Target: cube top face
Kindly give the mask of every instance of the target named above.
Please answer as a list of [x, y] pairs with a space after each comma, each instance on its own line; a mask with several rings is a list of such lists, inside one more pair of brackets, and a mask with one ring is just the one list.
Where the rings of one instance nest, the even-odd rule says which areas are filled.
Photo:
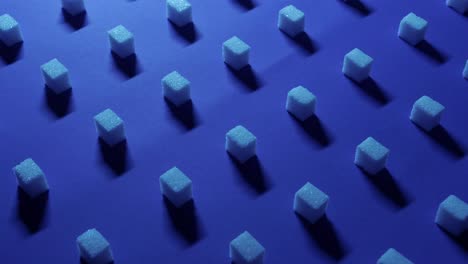
[[17, 21], [11, 16], [8, 14], [4, 14], [0, 16], [0, 31], [7, 31], [18, 26], [19, 25]]
[[363, 51], [357, 48], [354, 49], [345, 55], [345, 58], [352, 62], [361, 68], [364, 68], [372, 64], [373, 62], [373, 58], [364, 53]]
[[229, 140], [241, 147], [246, 147], [256, 141], [256, 137], [248, 130], [244, 127], [240, 125], [239, 125], [227, 132], [226, 137]]
[[129, 31], [123, 26], [121, 25], [119, 25], [114, 28], [108, 31], [109, 36], [118, 43], [123, 43], [131, 39], [133, 39], [133, 34]]
[[102, 112], [98, 114], [94, 117], [94, 120], [108, 132], [123, 124], [123, 120], [115, 113], [110, 109], [107, 109]]
[[468, 221], [468, 204], [456, 196], [454, 195], [449, 195], [439, 206], [448, 212], [456, 218], [462, 221]]
[[412, 13], [410, 13], [402, 19], [402, 23], [414, 29], [415, 30], [419, 31], [423, 30], [427, 27], [428, 23], [425, 19], [422, 18], [411, 12]]
[[309, 182], [306, 183], [306, 184], [297, 191], [295, 195], [296, 199], [300, 199], [313, 209], [318, 209], [322, 207], [323, 207], [323, 205], [328, 203], [329, 197], [319, 189], [313, 185]]
[[389, 153], [389, 149], [384, 146], [377, 141], [373, 138], [371, 137], [366, 138], [361, 144], [358, 145], [358, 149], [362, 152], [366, 154], [373, 160], [377, 161], [385, 158]]
[[44, 174], [40, 167], [30, 158], [28, 158], [16, 166], [14, 168], [15, 173], [20, 181], [25, 184], [27, 184], [43, 176]]
[[390, 248], [378, 259], [377, 264], [413, 264], [413, 263], [396, 250], [392, 248]]
[[192, 182], [189, 177], [186, 176], [181, 170], [176, 167], [173, 167], [160, 176], [160, 180], [169, 186], [172, 191], [176, 193], [177, 193], [183, 190], [188, 187], [192, 184]]
[[295, 101], [301, 104], [306, 105], [311, 103], [316, 100], [316, 96], [306, 88], [302, 86], [297, 86], [288, 92], [288, 97], [292, 98]]
[[191, 4], [186, 0], [167, 0], [167, 4], [172, 8], [173, 8], [178, 12], [183, 12], [187, 10], [191, 9]]
[[297, 22], [305, 18], [304, 12], [303, 12], [294, 6], [292, 5], [288, 5], [280, 10], [279, 12], [281, 16], [285, 17], [291, 21], [293, 22]]
[[250, 262], [264, 255], [265, 249], [249, 232], [245, 231], [237, 237], [231, 241], [230, 245], [231, 249], [232, 249], [239, 253], [245, 261]]
[[184, 77], [176, 71], [174, 71], [169, 74], [165, 76], [162, 80], [163, 84], [166, 85], [175, 91], [179, 91], [185, 88], [190, 85], [190, 82]]
[[443, 105], [438, 102], [427, 96], [423, 96], [417, 100], [414, 104], [414, 108], [415, 108], [426, 113], [431, 116], [436, 116], [440, 114], [444, 111], [445, 107]]
[[87, 257], [91, 258], [91, 259], [96, 257], [104, 251], [108, 249], [110, 246], [109, 242], [105, 239], [101, 233], [95, 229], [89, 229], [79, 236], [76, 240], [80, 249], [84, 251], [88, 255]]
[[250, 46], [244, 42], [239, 38], [236, 36], [234, 36], [232, 37], [223, 43], [223, 47], [228, 50], [237, 55], [241, 55], [249, 52], [250, 50]]
[[54, 79], [68, 73], [68, 69], [58, 60], [55, 58], [46, 63], [41, 66], [42, 71], [46, 74], [51, 78]]

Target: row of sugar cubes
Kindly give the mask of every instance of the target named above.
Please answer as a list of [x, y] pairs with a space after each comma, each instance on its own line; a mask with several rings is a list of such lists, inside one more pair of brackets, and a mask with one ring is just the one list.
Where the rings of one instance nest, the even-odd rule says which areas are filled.
[[[304, 186], [299, 189], [294, 195], [293, 210], [302, 218], [312, 224], [316, 223], [325, 215], [329, 200], [329, 196], [308, 181]], [[435, 217], [435, 222], [442, 228], [454, 236], [458, 236], [468, 230], [468, 204], [455, 195], [451, 195], [441, 203]], [[177, 167], [173, 167], [159, 177], [160, 190], [163, 196], [176, 207], [181, 208], [193, 199], [192, 186], [192, 180]], [[354, 163], [366, 172], [374, 177], [379, 177], [378, 172], [382, 171], [386, 166], [389, 150], [384, 146], [371, 137], [369, 137], [357, 146]], [[236, 126], [225, 134], [225, 150], [241, 164], [247, 162], [256, 156], [257, 142], [257, 137], [243, 126]], [[114, 258], [108, 241], [95, 229], [90, 229], [77, 238], [78, 249], [81, 257], [89, 263], [107, 263]], [[13, 168], [20, 188], [33, 198], [48, 192], [49, 188], [45, 175], [39, 166], [31, 159], [27, 159]], [[265, 249], [247, 230], [233, 240], [229, 247], [229, 255], [234, 263], [263, 263]], [[101, 139], [111, 146], [125, 141], [123, 122], [115, 113], [108, 109], [95, 116], [96, 128]], [[394, 249], [390, 249], [376, 262], [381, 264], [394, 263], [413, 263]], [[306, 101], [315, 99], [303, 86], [292, 90], [305, 93]], [[287, 105], [297, 100], [296, 95], [288, 96]], [[416, 105], [412, 111], [424, 111], [424, 106], [419, 110]], [[314, 106], [308, 103], [308, 108]], [[299, 101], [303, 98], [299, 97]]]
[[[293, 203], [294, 212], [312, 225], [325, 216], [329, 200], [329, 196], [312, 184], [308, 182], [295, 193]], [[440, 204], [435, 217], [435, 223], [452, 235], [459, 236], [468, 229], [468, 204], [454, 195], [450, 195]], [[93, 228], [86, 231], [77, 237], [76, 242], [80, 256], [86, 263], [105, 264], [112, 262], [114, 258], [110, 244], [99, 231]], [[192, 181], [178, 167], [174, 167], [163, 174], [159, 178], [161, 192], [173, 205], [179, 208], [184, 206], [188, 201], [192, 200]], [[229, 256], [233, 263], [242, 263], [259, 264], [263, 263], [266, 249], [246, 230], [230, 242], [229, 249]], [[28, 159], [14, 167], [14, 171], [22, 188], [30, 195], [41, 195], [48, 187], [44, 174], [40, 168], [30, 159]], [[399, 264], [404, 263], [409, 264], [414, 263], [391, 247], [377, 260], [377, 264]], [[230, 149], [229, 137], [235, 137], [236, 143], [243, 143], [252, 144], [253, 135], [243, 128], [237, 127], [233, 133], [232, 129], [225, 138], [227, 138], [226, 147]], [[373, 141], [359, 146], [367, 151], [382, 152], [382, 146]], [[244, 138], [250, 138], [246, 143]]]
[[[429, 22], [411, 12], [401, 20], [398, 31], [398, 36], [411, 45], [415, 45], [424, 40], [426, 31]], [[222, 52], [224, 60], [233, 69], [238, 70], [248, 65], [249, 61], [250, 46], [235, 36], [223, 43], [223, 47]], [[280, 30], [293, 38], [304, 31], [305, 23], [305, 13], [292, 5], [288, 5], [279, 11], [277, 25]], [[120, 25], [108, 31], [110, 45], [112, 52], [123, 58], [127, 57], [135, 53], [134, 35], [123, 26]], [[360, 81], [368, 77], [373, 60], [358, 49], [354, 49], [349, 55], [349, 64], [346, 60], [342, 71], [355, 81]], [[167, 0], [167, 4], [166, 13], [169, 20], [177, 26], [183, 26], [192, 23], [192, 6], [187, 0]], [[18, 22], [8, 14], [0, 15], [0, 40], [9, 47], [23, 41], [23, 37]], [[71, 14], [75, 15], [84, 11], [84, 5], [82, 0], [63, 0], [63, 8]], [[461, 12], [466, 12], [468, 9], [468, 0], [449, 0], [446, 4]], [[468, 79], [468, 59], [461, 74]]]

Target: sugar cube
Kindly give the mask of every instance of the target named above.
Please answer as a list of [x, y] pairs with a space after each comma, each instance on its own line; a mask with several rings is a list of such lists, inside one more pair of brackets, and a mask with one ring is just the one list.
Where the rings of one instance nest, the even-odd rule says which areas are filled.
[[295, 37], [296, 36], [304, 31], [305, 23], [305, 17], [304, 13], [293, 5], [289, 5], [279, 10], [278, 23], [278, 28], [284, 32], [291, 37]]
[[225, 148], [229, 154], [230, 154], [240, 162], [243, 163], [256, 155], [256, 143], [257, 141], [255, 136], [248, 130], [244, 126], [238, 125], [226, 133], [226, 137]]
[[233, 263], [238, 264], [262, 264], [264, 259], [265, 249], [248, 231], [244, 231], [244, 232], [230, 242], [229, 255]]
[[357, 82], [361, 82], [369, 77], [369, 76], [373, 62], [373, 58], [364, 53], [361, 49], [356, 48], [351, 51], [345, 55], [343, 64], [342, 71], [346, 76]]
[[304, 121], [315, 114], [316, 101], [316, 96], [306, 88], [302, 86], [298, 86], [289, 91], [287, 97], [286, 107], [287, 111], [293, 115], [301, 121]]
[[113, 262], [113, 254], [109, 243], [103, 235], [97, 230], [93, 228], [86, 231], [84, 233], [77, 237], [76, 241], [78, 250], [81, 258], [88, 264], [108, 264]]
[[177, 207], [180, 207], [192, 199], [192, 182], [181, 170], [176, 167], [173, 167], [160, 176], [159, 180], [160, 184], [160, 189], [163, 195], [173, 204]]
[[436, 214], [435, 223], [448, 232], [454, 236], [458, 236], [468, 229], [468, 204], [456, 196], [454, 195], [450, 195], [440, 204]]
[[28, 158], [17, 165], [13, 168], [13, 172], [16, 176], [17, 182], [21, 189], [26, 193], [32, 198], [34, 198], [48, 191], [49, 189], [48, 183], [45, 175], [39, 166], [30, 158]]
[[55, 58], [42, 65], [41, 64], [41, 69], [44, 81], [48, 88], [49, 88], [53, 91], [58, 94], [68, 90], [72, 87], [71, 86], [68, 69], [57, 59]]
[[249, 60], [250, 46], [244, 42], [239, 38], [237, 36], [233, 36], [233, 37], [229, 39], [223, 43], [222, 51], [223, 59], [224, 57], [224, 62], [236, 70], [239, 70], [248, 65], [249, 65]]
[[402, 39], [408, 43], [413, 46], [424, 40], [426, 31], [428, 26], [428, 22], [424, 19], [411, 12], [402, 19], [399, 26], [398, 35]]
[[110, 42], [112, 52], [113, 52], [123, 59], [135, 53], [134, 37], [132, 33], [123, 26], [119, 25], [114, 28], [108, 31], [109, 42]]
[[427, 131], [431, 130], [435, 127], [439, 125], [441, 118], [441, 116], [445, 108], [443, 105], [428, 96], [423, 96], [417, 100], [414, 104], [410, 116], [410, 120], [423, 129]]
[[175, 105], [179, 106], [191, 100], [190, 91], [190, 82], [184, 77], [179, 73], [177, 71], [173, 71], [164, 77], [161, 82], [163, 90], [163, 96]]
[[0, 39], [4, 44], [8, 46], [12, 46], [23, 41], [22, 33], [20, 27], [19, 23], [10, 15], [8, 14], [4, 14], [0, 16]]
[[85, 11], [85, 7], [84, 0], [62, 0], [62, 8], [71, 15], [74, 16], [79, 14]]
[[104, 142], [111, 146], [115, 145], [126, 140], [126, 137], [124, 129], [124, 123], [122, 119], [115, 113], [111, 109], [107, 109], [94, 116], [94, 120], [96, 129], [99, 136]]
[[329, 198], [326, 194], [316, 187], [309, 182], [308, 182], [295, 193], [293, 207], [294, 211], [305, 219], [310, 223], [313, 224], [319, 220], [326, 212], [326, 209], [328, 205]]
[[413, 262], [408, 259], [396, 250], [394, 248], [390, 248], [378, 259], [377, 264], [413, 264]]
[[372, 175], [377, 173], [386, 167], [387, 160], [389, 155], [389, 149], [384, 146], [372, 137], [368, 137], [368, 138], [358, 145], [355, 152], [355, 158], [354, 163], [368, 173]]
[[167, 0], [166, 3], [166, 14], [168, 19], [176, 25], [180, 27], [184, 26], [190, 23], [192, 23], [192, 7], [188, 0]]
[[466, 14], [464, 13], [468, 12], [468, 0], [446, 0], [446, 5], [450, 7], [456, 11], [461, 14]]

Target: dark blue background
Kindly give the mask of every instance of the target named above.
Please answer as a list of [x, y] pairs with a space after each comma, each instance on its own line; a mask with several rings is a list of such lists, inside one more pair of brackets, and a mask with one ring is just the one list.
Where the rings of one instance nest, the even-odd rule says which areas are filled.
[[[468, 202], [467, 160], [463, 148], [468, 142], [467, 106], [468, 82], [461, 75], [468, 53], [468, 19], [446, 7], [443, 0], [364, 0], [369, 12], [362, 11], [335, 0], [299, 1], [295, 0], [256, 1], [250, 9], [246, 1], [222, 0], [192, 0], [196, 37], [178, 33], [165, 19], [165, 0], [116, 1], [98, 0], [86, 2], [88, 14], [83, 21], [67, 20], [61, 12], [59, 0], [1, 0], [0, 12], [10, 14], [20, 22], [25, 42], [16, 59], [3, 58], [0, 64], [0, 173], [0, 254], [2, 263], [78, 263], [75, 238], [88, 228], [97, 227], [111, 243], [116, 263], [228, 263], [228, 242], [246, 229], [266, 247], [266, 263], [374, 263], [387, 248], [394, 247], [416, 263], [467, 263], [467, 252], [433, 223], [437, 205], [451, 193]], [[19, 202], [15, 179], [10, 169], [28, 156], [33, 158], [46, 173], [50, 186], [50, 193], [44, 210], [24, 218], [24, 202]], [[181, 217], [164, 203], [159, 190], [158, 176], [173, 166], [178, 166], [193, 180], [195, 203], [184, 213], [192, 220], [191, 235], [178, 226]], [[112, 168], [108, 152], [99, 145], [92, 117], [109, 106], [125, 120], [128, 140], [126, 168]], [[243, 124], [258, 137], [258, 164], [247, 172], [264, 178], [260, 183], [247, 180], [224, 151], [224, 134], [237, 124]], [[308, 180], [330, 196], [327, 220], [314, 227], [304, 226], [292, 211], [294, 193]], [[161, 96], [160, 78], [175, 69], [192, 82], [193, 117], [187, 126], [170, 109]], [[391, 150], [385, 181], [372, 181], [353, 164], [355, 146], [368, 136], [373, 136]], [[318, 96], [317, 120], [309, 125], [314, 128], [311, 136], [284, 110], [287, 91], [298, 85], [305, 85]], [[136, 74], [125, 75], [109, 52], [106, 31], [121, 23], [135, 34], [137, 58]], [[39, 65], [57, 57], [70, 71], [73, 89], [68, 105], [45, 93]], [[446, 106], [441, 128], [431, 134], [423, 133], [408, 120], [413, 102], [422, 95], [431, 96]], [[343, 55], [357, 46], [375, 59], [371, 75], [375, 84], [360, 88], [341, 74]], [[236, 77], [221, 61], [221, 43], [235, 34], [251, 46], [252, 73]], [[276, 28], [277, 12], [287, 4], [294, 4], [306, 13], [306, 30], [311, 40], [307, 46], [289, 39]], [[427, 44], [418, 49], [407, 45], [396, 36], [399, 22], [410, 10], [428, 20]]]

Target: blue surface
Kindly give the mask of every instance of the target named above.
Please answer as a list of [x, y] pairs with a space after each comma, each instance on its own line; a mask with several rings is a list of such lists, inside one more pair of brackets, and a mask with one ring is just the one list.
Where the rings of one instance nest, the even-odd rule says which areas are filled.
[[[464, 148], [468, 142], [467, 106], [468, 82], [461, 75], [468, 53], [468, 20], [438, 0], [364, 0], [368, 10], [359, 11], [340, 1], [255, 0], [254, 8], [249, 9], [248, 1], [192, 0], [195, 34], [180, 34], [166, 19], [164, 1], [86, 1], [87, 13], [85, 20], [71, 19], [62, 13], [60, 1], [1, 0], [0, 8], [20, 22], [25, 42], [16, 56], [4, 56], [0, 63], [1, 101], [0, 154], [0, 230], [2, 244], [0, 251], [3, 263], [78, 263], [75, 238], [85, 230], [96, 226], [111, 243], [116, 263], [228, 263], [229, 242], [244, 230], [250, 230], [266, 249], [265, 263], [374, 263], [387, 248], [396, 248], [415, 263], [466, 263], [467, 253], [433, 222], [439, 203], [451, 193], [467, 201], [468, 163]], [[17, 161], [33, 156], [49, 179], [50, 191], [41, 229], [31, 235], [19, 217], [24, 219], [11, 170]], [[173, 164], [183, 167], [196, 187], [193, 206], [189, 215], [197, 239], [188, 241], [179, 219], [164, 202], [158, 187], [158, 177]], [[118, 176], [109, 164], [109, 153], [98, 143], [92, 116], [106, 108], [114, 109], [126, 122], [128, 162]], [[382, 184], [366, 177], [353, 163], [355, 146], [369, 135], [376, 137], [393, 151], [387, 167], [393, 181]], [[327, 219], [319, 230], [304, 226], [294, 214], [290, 204], [296, 190], [309, 180], [330, 196]], [[190, 126], [165, 104], [160, 89], [160, 79], [174, 68], [183, 73], [192, 83], [192, 116]], [[258, 163], [250, 168], [238, 168], [224, 151], [225, 132], [241, 123], [258, 137]], [[73, 73], [73, 91], [66, 108], [45, 92], [39, 66], [55, 56]], [[296, 122], [283, 108], [287, 92], [299, 84], [309, 87], [320, 100], [312, 131]], [[446, 110], [441, 129], [431, 135], [421, 131], [408, 118], [414, 101], [425, 94], [444, 103]], [[251, 77], [245, 83], [226, 67], [221, 56], [221, 44], [235, 34], [251, 46]], [[134, 71], [129, 71], [111, 56], [106, 31], [119, 23], [129, 27], [137, 40]], [[356, 46], [373, 56], [372, 80], [362, 89], [342, 75], [341, 68], [344, 55]], [[291, 3], [306, 13], [306, 31], [311, 41], [290, 39], [277, 29], [278, 10]], [[423, 47], [411, 47], [397, 37], [400, 19], [412, 11], [430, 22]], [[264, 181], [251, 182], [242, 173], [264, 175]]]

